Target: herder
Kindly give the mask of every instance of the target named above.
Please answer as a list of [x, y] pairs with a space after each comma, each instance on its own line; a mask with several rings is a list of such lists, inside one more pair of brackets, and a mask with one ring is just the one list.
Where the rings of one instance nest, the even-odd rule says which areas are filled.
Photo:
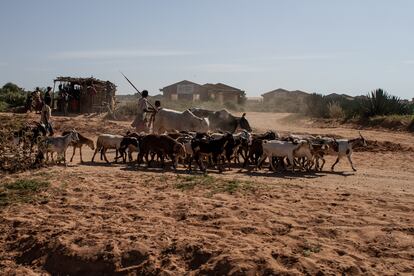
[[143, 132], [148, 133], [149, 129], [147, 125], [146, 113], [147, 113], [151, 112], [148, 107], [148, 101], [147, 99], [148, 95], [148, 91], [143, 89], [142, 93], [142, 97], [139, 99], [138, 104], [138, 108], [136, 117], [131, 126], [136, 128], [137, 133]]

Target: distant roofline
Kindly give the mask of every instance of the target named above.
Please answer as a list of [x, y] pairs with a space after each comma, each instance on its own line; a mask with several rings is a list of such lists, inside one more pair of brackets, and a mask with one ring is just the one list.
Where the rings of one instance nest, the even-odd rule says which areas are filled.
[[[262, 97], [266, 95], [280, 92], [296, 92], [294, 91], [290, 91], [286, 89], [280, 88], [278, 88], [271, 91], [261, 94]], [[295, 90], [298, 91], [300, 90]], [[299, 91], [302, 92], [304, 91]], [[305, 91], [304, 93], [306, 93]]]
[[207, 84], [203, 84], [202, 87], [214, 89], [220, 90], [224, 92], [235, 92], [239, 93], [244, 92], [244, 90], [221, 83], [211, 84], [213, 83], [205, 83]]
[[184, 82], [190, 84], [199, 85], [197, 86], [203, 87], [207, 89], [213, 89], [220, 90], [220, 92], [225, 92], [230, 93], [232, 92], [237, 93], [241, 93], [245, 92], [245, 91], [238, 88], [234, 87], [221, 83], [211, 84], [213, 83], [206, 83], [202, 85], [199, 84], [191, 81], [186, 80], [182, 80], [182, 81], [177, 82], [164, 87], [159, 89], [159, 91], [164, 92], [164, 90], [172, 86], [178, 85]]
[[200, 86], [202, 85], [199, 84], [191, 81], [185, 80], [181, 80], [183, 81], [179, 81], [175, 83], [171, 84], [159, 89], [159, 91], [163, 91], [164, 89], [172, 86], [177, 85], [181, 83], [186, 82], [190, 84], [194, 84]]

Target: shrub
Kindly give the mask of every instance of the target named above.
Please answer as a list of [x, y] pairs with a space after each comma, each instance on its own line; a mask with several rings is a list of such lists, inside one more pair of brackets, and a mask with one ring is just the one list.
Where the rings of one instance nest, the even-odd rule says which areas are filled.
[[328, 105], [329, 117], [332, 118], [337, 118], [335, 119], [343, 118], [344, 116], [344, 111], [340, 104], [337, 102], [329, 102]]
[[307, 105], [306, 114], [313, 117], [321, 117], [326, 118], [329, 116], [329, 112], [326, 98], [323, 95], [314, 93], [309, 96], [307, 101], [306, 104]]
[[413, 118], [409, 125], [408, 126], [407, 128], [409, 130], [407, 131], [414, 132], [414, 118]]
[[7, 103], [6, 103], [2, 101], [0, 101], [0, 112], [5, 112], [6, 111], [8, 106]]
[[5, 106], [14, 107], [21, 106], [25, 105], [27, 94], [23, 89], [12, 83], [6, 83], [0, 90], [0, 103], [2, 102], [2, 104], [0, 104], [0, 107], [5, 108]]
[[114, 113], [117, 118], [121, 116], [125, 116], [136, 115], [137, 113], [137, 106], [136, 102], [129, 102], [122, 105], [115, 109]]
[[236, 110], [238, 109], [235, 103], [231, 102], [225, 102], [224, 105], [224, 107], [230, 110]]
[[325, 118], [329, 117], [334, 118], [338, 118], [345, 117], [345, 119], [350, 119], [355, 117], [366, 118], [383, 115], [402, 115], [413, 114], [414, 110], [414, 105], [403, 102], [399, 97], [391, 95], [381, 89], [377, 89], [366, 96], [361, 96], [349, 99], [340, 95], [334, 96], [325, 96], [318, 94], [312, 94], [307, 98], [305, 114], [314, 117], [320, 117]]
[[388, 94], [387, 92], [381, 89], [378, 89], [368, 94], [366, 98], [362, 102], [362, 116], [367, 117], [375, 116], [380, 115], [386, 115], [395, 114], [402, 115], [409, 114], [410, 110], [409, 105], [404, 103], [399, 97]]

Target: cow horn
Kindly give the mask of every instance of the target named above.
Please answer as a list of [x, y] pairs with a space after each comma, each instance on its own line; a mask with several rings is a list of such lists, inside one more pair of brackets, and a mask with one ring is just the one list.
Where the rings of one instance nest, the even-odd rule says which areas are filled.
[[362, 135], [360, 131], [359, 130], [359, 134], [361, 138], [365, 140], [365, 139]]
[[245, 117], [246, 113], [244, 113], [243, 112], [242, 117]]

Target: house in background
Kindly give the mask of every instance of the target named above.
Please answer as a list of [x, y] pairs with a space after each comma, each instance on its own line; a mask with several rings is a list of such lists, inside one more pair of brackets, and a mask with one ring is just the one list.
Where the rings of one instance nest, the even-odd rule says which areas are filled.
[[162, 92], [163, 96], [164, 99], [172, 101], [182, 100], [187, 101], [194, 101], [201, 100], [201, 94], [202, 86], [196, 83], [190, 81], [185, 80], [178, 82], [165, 87], [159, 90]]
[[240, 103], [242, 98], [245, 94], [245, 92], [240, 89], [223, 84], [224, 83], [210, 84], [208, 83], [201, 86], [205, 89], [204, 93], [206, 93], [209, 100], [212, 100], [218, 102], [222, 104], [226, 102]]
[[299, 90], [290, 91], [285, 89], [279, 88], [274, 90], [265, 93], [261, 95], [263, 98], [263, 102], [271, 102], [275, 100], [275, 99], [289, 97], [296, 97], [299, 99], [303, 99], [305, 98], [310, 94]]
[[203, 85], [200, 85], [190, 81], [184, 80], [165, 87], [159, 90], [163, 93], [163, 98], [169, 100], [174, 101], [178, 100], [193, 101], [214, 101], [222, 104], [226, 102], [231, 102], [240, 103], [245, 94], [245, 92], [237, 88], [226, 85], [221, 83], [213, 84], [208, 83]]
[[295, 113], [302, 112], [306, 107], [306, 103], [308, 98], [311, 94], [298, 90], [290, 91], [285, 89], [279, 88], [280, 89], [273, 90], [262, 94], [263, 100], [263, 104], [267, 106], [271, 106], [272, 110], [279, 112], [288, 112]]

